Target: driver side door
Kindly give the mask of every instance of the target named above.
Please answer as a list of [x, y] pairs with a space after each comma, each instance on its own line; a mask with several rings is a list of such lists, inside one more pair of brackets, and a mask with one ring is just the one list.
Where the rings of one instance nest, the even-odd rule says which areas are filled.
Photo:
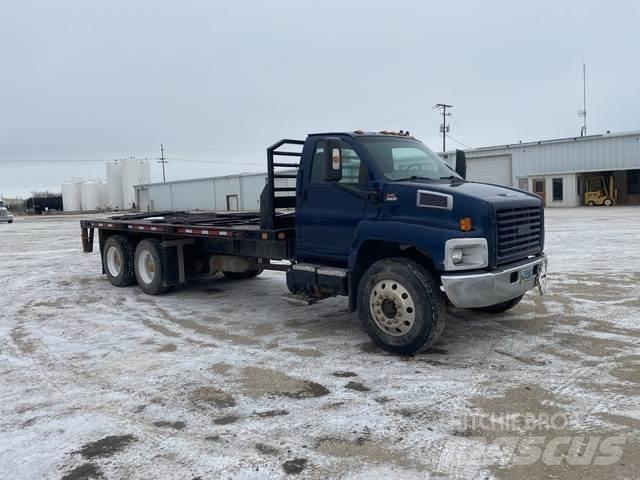
[[[321, 137], [315, 144], [311, 161], [311, 167], [308, 172], [299, 207], [296, 212], [296, 237], [298, 257], [307, 261], [329, 262], [346, 265], [356, 228], [365, 215], [367, 200], [358, 197], [342, 189], [336, 184], [324, 181], [324, 159], [323, 140]], [[366, 165], [349, 142], [342, 139], [342, 178], [339, 182], [364, 191], [368, 185], [368, 170]]]

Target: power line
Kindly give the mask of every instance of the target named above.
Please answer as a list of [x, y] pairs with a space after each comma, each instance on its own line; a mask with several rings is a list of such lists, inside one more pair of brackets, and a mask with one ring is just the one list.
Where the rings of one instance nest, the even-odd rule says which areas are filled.
[[470, 146], [466, 144], [465, 144], [453, 137], [447, 134], [447, 137], [460, 145], [467, 148], [474, 148]]
[[[106, 158], [102, 159], [24, 159], [20, 160], [14, 159], [0, 159], [0, 164], [3, 163], [99, 163], [124, 160], [122, 158]], [[165, 157], [166, 162], [169, 160], [181, 162], [188, 162], [205, 163], [227, 165], [265, 165], [265, 162], [249, 162], [225, 161], [201, 159], [191, 159], [183, 158]], [[133, 157], [139, 160], [161, 160], [161, 158], [141, 158]]]

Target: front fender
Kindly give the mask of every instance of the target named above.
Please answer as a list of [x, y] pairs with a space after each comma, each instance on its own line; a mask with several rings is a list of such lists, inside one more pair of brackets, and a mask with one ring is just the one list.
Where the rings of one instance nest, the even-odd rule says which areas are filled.
[[484, 237], [483, 232], [479, 231], [463, 232], [447, 224], [431, 224], [403, 222], [389, 220], [363, 220], [357, 227], [348, 260], [349, 271], [354, 272], [360, 249], [365, 241], [374, 240], [395, 243], [402, 246], [415, 247], [431, 258], [437, 271], [444, 272], [444, 249], [446, 240], [453, 238], [471, 238]]

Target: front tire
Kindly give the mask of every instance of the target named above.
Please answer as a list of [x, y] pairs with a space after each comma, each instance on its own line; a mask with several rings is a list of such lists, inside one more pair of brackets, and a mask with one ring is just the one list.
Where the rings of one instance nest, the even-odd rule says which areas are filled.
[[124, 287], [132, 285], [135, 281], [134, 266], [134, 249], [132, 244], [126, 237], [118, 235], [114, 235], [107, 238], [103, 250], [103, 262], [104, 270], [111, 284], [117, 287]]
[[493, 305], [485, 307], [480, 307], [472, 309], [474, 310], [481, 311], [487, 313], [502, 313], [512, 308], [518, 304], [522, 299], [524, 295], [519, 296], [510, 300]]
[[157, 295], [165, 292], [169, 288], [165, 285], [164, 278], [164, 257], [161, 242], [155, 239], [146, 239], [139, 242], [135, 250], [134, 262], [136, 279], [141, 289], [146, 293], [150, 295]]
[[613, 200], [610, 198], [606, 198], [603, 203], [605, 207], [606, 206], [612, 206], [613, 204]]
[[411, 354], [426, 350], [435, 344], [444, 329], [445, 319], [445, 306], [443, 297], [430, 273], [424, 267], [411, 260], [399, 257], [384, 259], [376, 262], [365, 272], [360, 281], [358, 291], [358, 303], [359, 315], [365, 330], [374, 342], [382, 348], [393, 353]]

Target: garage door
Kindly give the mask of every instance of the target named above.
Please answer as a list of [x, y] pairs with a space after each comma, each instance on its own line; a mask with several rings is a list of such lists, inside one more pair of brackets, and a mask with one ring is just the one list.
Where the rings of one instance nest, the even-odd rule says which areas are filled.
[[471, 181], [483, 182], [509, 186], [511, 186], [511, 179], [512, 175], [511, 164], [511, 155], [504, 156], [472, 158], [467, 158], [467, 179]]

